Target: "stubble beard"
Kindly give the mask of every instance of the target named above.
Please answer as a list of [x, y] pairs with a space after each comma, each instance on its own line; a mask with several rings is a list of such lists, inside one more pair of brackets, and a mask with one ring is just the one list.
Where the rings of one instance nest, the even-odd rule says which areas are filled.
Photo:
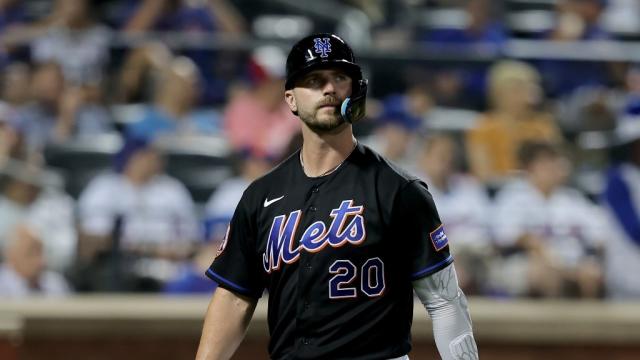
[[[320, 109], [315, 109], [315, 111], [299, 111], [299, 116], [302, 121], [313, 131], [317, 133], [331, 133], [335, 132], [343, 127], [346, 122], [340, 114], [336, 112], [330, 119], [318, 119], [318, 113]], [[323, 114], [323, 116], [328, 117], [327, 115]]]

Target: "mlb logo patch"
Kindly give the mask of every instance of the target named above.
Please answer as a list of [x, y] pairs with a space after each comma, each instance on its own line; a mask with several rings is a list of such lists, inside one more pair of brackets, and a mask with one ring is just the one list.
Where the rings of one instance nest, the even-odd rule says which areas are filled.
[[441, 250], [448, 245], [448, 239], [445, 233], [443, 224], [440, 225], [440, 226], [430, 233], [430, 238], [433, 245], [436, 251], [440, 251]]
[[230, 224], [229, 224], [226, 231], [224, 238], [218, 249], [214, 258], [214, 259], [221, 255], [222, 253], [225, 249], [228, 241], [230, 229]]

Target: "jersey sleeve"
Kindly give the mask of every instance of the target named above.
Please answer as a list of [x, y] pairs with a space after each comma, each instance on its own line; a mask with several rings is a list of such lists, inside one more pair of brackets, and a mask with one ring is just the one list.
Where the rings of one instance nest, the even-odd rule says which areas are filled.
[[258, 258], [255, 245], [256, 241], [256, 228], [255, 217], [247, 207], [246, 191], [236, 208], [225, 237], [210, 268], [205, 272], [208, 277], [217, 282], [219, 286], [236, 293], [257, 298], [261, 297], [264, 287], [259, 266], [260, 262]]
[[398, 193], [394, 205], [394, 227], [399, 230], [400, 239], [408, 257], [410, 275], [411, 281], [433, 274], [453, 262], [453, 258], [450, 253], [445, 227], [441, 221], [432, 197], [424, 183], [415, 179], [403, 187]]

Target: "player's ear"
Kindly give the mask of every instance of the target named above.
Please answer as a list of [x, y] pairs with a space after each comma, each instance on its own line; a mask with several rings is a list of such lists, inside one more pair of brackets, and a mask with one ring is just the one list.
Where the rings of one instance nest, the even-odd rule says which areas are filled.
[[288, 89], [290, 90], [285, 90], [285, 100], [289, 107], [292, 112], [296, 115], [297, 115], [297, 105], [294, 94], [293, 93], [293, 89]]

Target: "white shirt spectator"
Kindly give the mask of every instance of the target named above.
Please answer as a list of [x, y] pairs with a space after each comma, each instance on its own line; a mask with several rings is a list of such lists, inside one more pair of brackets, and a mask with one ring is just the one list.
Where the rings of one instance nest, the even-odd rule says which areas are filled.
[[53, 28], [45, 35], [35, 40], [32, 44], [31, 48], [33, 59], [38, 62], [52, 61], [58, 63], [62, 66], [65, 79], [73, 84], [96, 84], [102, 80], [104, 66], [108, 63], [110, 34], [107, 28], [103, 26], [95, 26], [83, 31], [73, 32], [65, 28]]
[[197, 239], [198, 225], [193, 202], [186, 188], [177, 180], [166, 175], [158, 175], [142, 186], [133, 186], [124, 176], [114, 173], [105, 173], [95, 177], [81, 195], [79, 201], [79, 214], [81, 227], [83, 231], [91, 235], [106, 236], [110, 234], [116, 217], [120, 215], [124, 220], [122, 239], [123, 245], [136, 245], [143, 244], [168, 245]]
[[224, 235], [242, 195], [251, 182], [246, 179], [241, 177], [235, 177], [222, 182], [208, 200], [205, 209], [205, 216], [208, 229], [208, 238], [215, 241], [221, 241]]
[[462, 175], [455, 175], [450, 178], [446, 189], [441, 189], [431, 182], [428, 177], [423, 176], [429, 188], [448, 236], [455, 241], [452, 246], [484, 247], [490, 244], [489, 219], [490, 202], [486, 192], [482, 185], [473, 178]]
[[38, 231], [42, 239], [47, 267], [62, 272], [66, 270], [74, 263], [77, 244], [77, 234], [75, 226], [75, 203], [71, 197], [61, 192], [46, 188], [30, 206], [25, 207], [15, 203], [0, 195], [0, 248], [4, 248], [7, 236], [14, 226], [21, 222], [28, 224]]
[[216, 218], [224, 217], [230, 220], [241, 198], [243, 193], [250, 184], [248, 180], [239, 177], [237, 178], [233, 178], [223, 181], [209, 199], [206, 205], [206, 213], [207, 217]]
[[527, 181], [518, 179], [509, 183], [497, 194], [493, 219], [493, 229], [496, 242], [501, 246], [513, 246], [523, 234], [531, 234], [536, 235], [545, 240], [548, 248], [567, 268], [575, 265], [586, 255], [589, 248], [598, 247], [608, 234], [605, 219], [601, 209], [591, 203], [581, 194], [576, 190], [564, 187], [556, 190], [547, 198]]
[[40, 277], [37, 288], [33, 288], [11, 268], [5, 265], [0, 265], [0, 298], [22, 298], [32, 296], [64, 296], [70, 293], [70, 288], [64, 277], [57, 273], [50, 271], [43, 272]]

